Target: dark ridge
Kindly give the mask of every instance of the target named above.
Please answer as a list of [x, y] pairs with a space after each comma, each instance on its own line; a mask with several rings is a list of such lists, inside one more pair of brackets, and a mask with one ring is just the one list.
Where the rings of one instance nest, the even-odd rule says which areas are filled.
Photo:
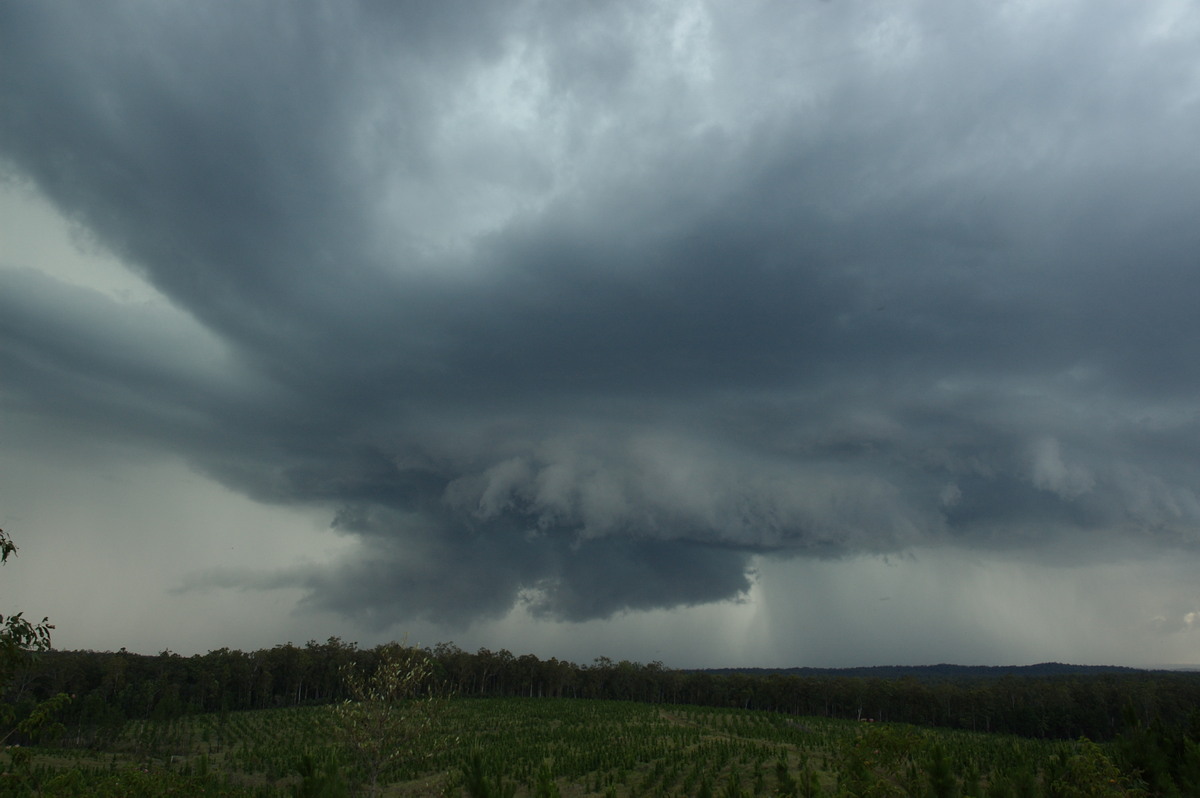
[[912, 678], [924, 682], [941, 682], [993, 680], [1007, 676], [1039, 678], [1061, 676], [1154, 673], [1167, 671], [1108, 665], [1083, 665], [1050, 662], [1023, 666], [1013, 665], [996, 666], [941, 664], [922, 666], [874, 666], [839, 668], [796, 667], [784, 668], [725, 668], [691, 669], [691, 672], [725, 675], [738, 674], [752, 676], [781, 675], [807, 677], [834, 677], [890, 679]]

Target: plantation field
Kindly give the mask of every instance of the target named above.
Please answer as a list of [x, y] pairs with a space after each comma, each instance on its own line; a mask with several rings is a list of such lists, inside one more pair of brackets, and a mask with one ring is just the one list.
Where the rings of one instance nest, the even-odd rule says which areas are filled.
[[[1100, 747], [1084, 742], [1043, 741], [885, 724], [798, 717], [755, 711], [593, 700], [502, 698], [450, 700], [420, 742], [421, 756], [390, 767], [380, 780], [384, 796], [471, 795], [488, 788], [493, 795], [631, 796], [924, 795], [1131, 795]], [[64, 739], [81, 747], [9, 749], [1, 757], [6, 772], [0, 782], [0, 794], [16, 794], [36, 788], [46, 795], [292, 795], [302, 788], [298, 765], [306, 753], [317, 772], [336, 756], [339, 778], [353, 785], [363, 780], [351, 750], [339, 750], [338, 717], [332, 705], [188, 716], [166, 721], [134, 721], [87, 739]]]

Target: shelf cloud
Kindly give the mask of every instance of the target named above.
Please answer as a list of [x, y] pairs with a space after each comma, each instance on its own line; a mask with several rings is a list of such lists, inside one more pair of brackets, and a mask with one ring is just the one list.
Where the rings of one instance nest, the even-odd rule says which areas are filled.
[[109, 253], [162, 298], [151, 302], [113, 295], [10, 258], [0, 270], [0, 399], [9, 424], [60, 424], [183, 456], [194, 469], [259, 502], [321, 509], [356, 551], [318, 566], [230, 567], [197, 575], [187, 588], [299, 588], [305, 604], [384, 626], [408, 617], [459, 625], [524, 606], [538, 617], [572, 622], [743, 597], [755, 581], [754, 563], [950, 548], [1072, 563], [1117, 561], [1135, 551], [1195, 551], [1200, 539], [1200, 327], [1195, 132], [1200, 126], [1200, 13], [1177, 3], [930, 4], [926, 3], [276, 3], [7, 3], [0, 11], [0, 160], [8, 188], [42, 194], [95, 250]]

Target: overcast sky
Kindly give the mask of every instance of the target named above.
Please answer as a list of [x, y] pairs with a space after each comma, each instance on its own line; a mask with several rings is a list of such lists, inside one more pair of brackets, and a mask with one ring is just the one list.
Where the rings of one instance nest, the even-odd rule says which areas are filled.
[[0, 574], [0, 609], [52, 617], [58, 647], [193, 652], [315, 639], [447, 641], [588, 662], [600, 655], [679, 666], [1081, 662], [1136, 665], [1200, 663], [1200, 86], [1200, 9], [1185, 0], [1038, 2], [268, 2], [13, 2], [0, 4], [0, 523], [22, 549]]

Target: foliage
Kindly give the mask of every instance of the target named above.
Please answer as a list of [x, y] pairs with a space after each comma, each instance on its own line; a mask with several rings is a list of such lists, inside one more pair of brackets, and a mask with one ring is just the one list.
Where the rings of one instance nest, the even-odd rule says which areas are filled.
[[554, 780], [550, 762], [544, 761], [538, 771], [536, 784], [534, 792], [535, 798], [561, 798], [561, 793], [558, 786]]
[[321, 756], [305, 751], [296, 767], [302, 781], [291, 789], [293, 798], [345, 798], [349, 793], [336, 754], [328, 752]]
[[[1125, 670], [1070, 673], [1059, 667], [1027, 677], [1010, 675], [948, 679], [900, 677], [724, 673], [673, 670], [658, 663], [641, 664], [601, 658], [589, 665], [483, 649], [471, 654], [444, 642], [428, 650], [436, 678], [462, 696], [608, 699], [770, 710], [790, 715], [853, 718], [862, 717], [921, 725], [1069, 740], [1085, 736], [1103, 743], [1161, 721], [1169, 730], [1186, 727], [1190, 713], [1200, 705], [1200, 674]], [[221, 649], [200, 655], [46, 651], [24, 666], [31, 695], [42, 699], [62, 691], [79, 697], [64, 719], [81, 736], [108, 734], [123, 719], [178, 717], [185, 714], [338, 703], [348, 698], [342, 674], [348, 665], [370, 673], [378, 653], [332, 637], [326, 643], [286, 644], [251, 652]]]
[[[54, 628], [45, 617], [40, 623], [34, 624], [23, 617], [23, 612], [7, 616], [0, 615], [0, 680], [6, 683], [11, 679], [27, 652], [48, 650], [50, 646], [50, 631]], [[5, 531], [0, 530], [0, 564], [6, 564], [10, 556], [15, 555], [17, 548]]]
[[1122, 735], [1115, 744], [1114, 760], [1124, 771], [1137, 774], [1145, 783], [1152, 794], [1163, 796], [1192, 796], [1200, 794], [1200, 708], [1195, 708], [1186, 726], [1169, 727], [1159, 722], [1135, 728]]
[[1068, 755], [1054, 758], [1051, 763], [1046, 793], [1049, 798], [1129, 798], [1146, 795], [1143, 789], [1124, 775], [1098, 745], [1084, 738], [1079, 741], [1075, 750]]
[[380, 776], [387, 769], [401, 762], [412, 763], [424, 758], [428, 752], [421, 747], [421, 742], [436, 718], [444, 709], [447, 699], [435, 683], [434, 663], [428, 653], [416, 648], [393, 644], [379, 649], [373, 669], [366, 675], [353, 663], [345, 668], [344, 679], [350, 699], [336, 708], [338, 739], [357, 764], [371, 794], [376, 794]]
[[928, 751], [925, 768], [930, 798], [958, 798], [958, 785], [945, 751], [940, 744], [934, 744]]
[[[1200, 795], [1200, 674], [1098, 672], [946, 682], [826, 676], [690, 672], [601, 658], [589, 666], [483, 649], [472, 655], [446, 643], [427, 650], [395, 644], [366, 650], [334, 639], [246, 653], [224, 649], [187, 658], [168, 651], [152, 656], [120, 652], [21, 651], [19, 686], [9, 690], [5, 706], [33, 725], [17, 732], [26, 744], [42, 719], [42, 739], [78, 753], [86, 749], [111, 752], [116, 768], [157, 768], [273, 795], [342, 795], [348, 783], [389, 794], [502, 795], [687, 796], [953, 795], [1016, 798], [1095, 794], [1173, 796]], [[1097, 750], [1057, 736], [1084, 728], [1103, 732]], [[74, 769], [60, 762], [29, 771], [37, 785]], [[0, 785], [20, 783], [17, 757], [0, 755], [10, 768]], [[71, 703], [38, 704], [61, 693], [79, 694]], [[919, 719], [924, 727], [868, 720]], [[1025, 739], [1002, 736], [1005, 729], [1027, 733]], [[86, 780], [100, 770], [80, 770]]]
[[[20, 668], [27, 662], [30, 652], [45, 651], [50, 648], [50, 631], [54, 628], [46, 618], [35, 624], [24, 618], [22, 612], [6, 616], [0, 615], [0, 688], [7, 692]], [[62, 727], [54, 720], [69, 701], [69, 697], [62, 692], [40, 702], [29, 702], [25, 716], [18, 723], [16, 709], [13, 703], [6, 702], [0, 705], [0, 727], [8, 729], [0, 739], [1, 744], [18, 732], [30, 741], [42, 735], [53, 736], [61, 735]], [[17, 551], [15, 544], [4, 531], [0, 529], [0, 564], [5, 564]]]
[[463, 785], [469, 798], [511, 798], [515, 795], [516, 787], [514, 783], [506, 781], [501, 777], [490, 776], [486, 771], [482, 755], [479, 751], [474, 750], [463, 771]]
[[[930, 767], [940, 761], [948, 794], [962, 794], [963, 778], [976, 771], [981, 794], [993, 798], [1140, 795], [1134, 775], [1118, 766], [1115, 745], [1024, 738], [723, 708], [563, 699], [456, 699], [446, 701], [420, 738], [418, 756], [382, 770], [376, 787], [387, 796], [515, 796], [562, 795], [624, 798], [748, 796], [931, 795]], [[91, 794], [85, 789], [70, 793], [66, 784], [99, 785], [94, 794], [112, 794], [116, 782], [139, 785], [130, 794], [209, 794], [273, 796], [345, 796], [347, 782], [365, 775], [346, 750], [332, 746], [339, 732], [339, 706], [303, 706], [269, 710], [191, 715], [168, 719], [128, 721], [96, 747], [11, 749], [0, 753], [0, 766], [24, 775], [0, 777], [0, 785], [21, 783], [33, 791], [54, 782], [60, 794]]]
[[18, 767], [10, 767], [0, 778], [0, 796], [24, 796], [37, 795], [46, 798], [160, 798], [164, 796], [187, 796], [202, 795], [214, 798], [252, 798], [258, 791], [224, 783], [217, 779], [156, 769], [141, 768], [112, 770], [87, 769], [76, 767], [59, 770], [32, 767], [27, 761]]

